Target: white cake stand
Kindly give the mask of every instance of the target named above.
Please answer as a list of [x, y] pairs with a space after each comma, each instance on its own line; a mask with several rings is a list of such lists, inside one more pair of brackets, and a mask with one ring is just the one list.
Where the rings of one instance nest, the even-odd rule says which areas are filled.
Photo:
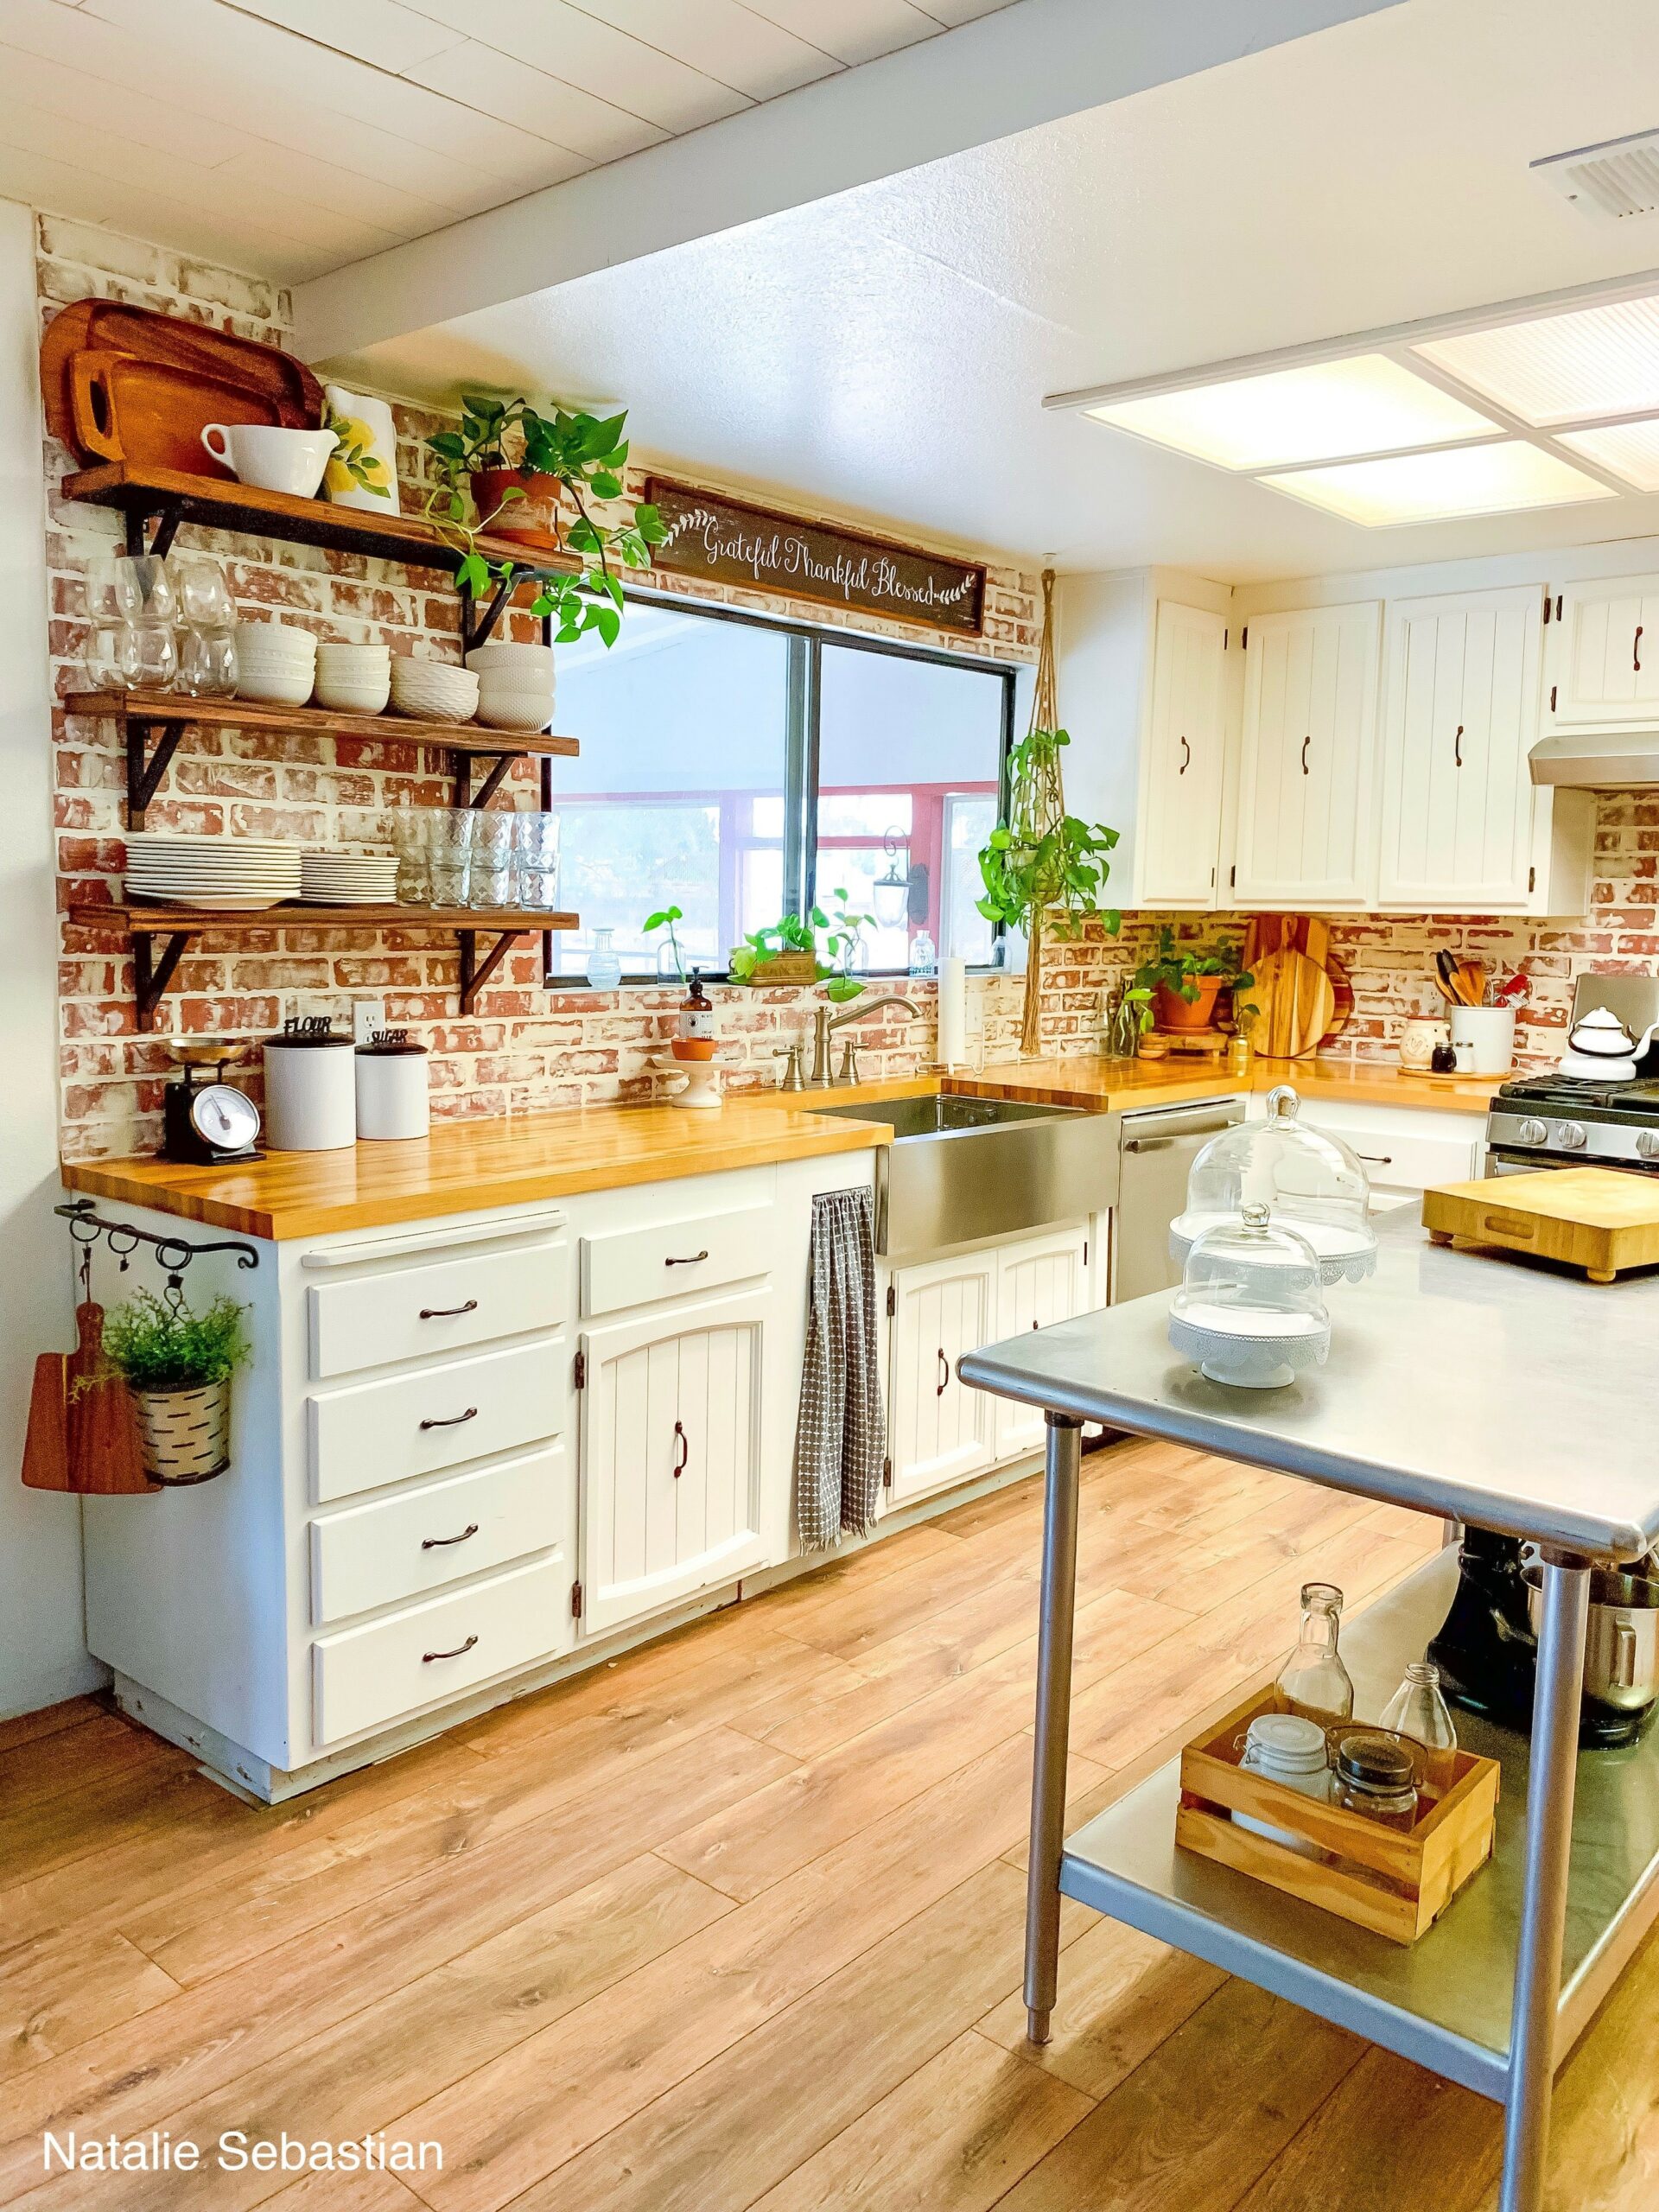
[[677, 1107], [691, 1109], [719, 1109], [722, 1104], [721, 1064], [716, 1060], [689, 1061], [661, 1056], [652, 1058], [652, 1068], [683, 1079], [683, 1086], [669, 1102]]

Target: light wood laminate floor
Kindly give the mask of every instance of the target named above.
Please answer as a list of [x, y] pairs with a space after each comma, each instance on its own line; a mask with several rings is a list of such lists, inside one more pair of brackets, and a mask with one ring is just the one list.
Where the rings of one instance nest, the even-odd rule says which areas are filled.
[[[251, 1811], [194, 1773], [188, 1758], [86, 1701], [0, 1726], [0, 2198], [39, 2212], [816, 2212], [846, 2206], [942, 2212], [1471, 2212], [1493, 2202], [1499, 2143], [1496, 2109], [1248, 1986], [1076, 1908], [1068, 1908], [1055, 2042], [1040, 2056], [1025, 2047], [1019, 1985], [1041, 1491], [1028, 1480], [284, 1808]], [[1085, 1815], [1272, 1665], [1293, 1637], [1300, 1581], [1333, 1578], [1357, 1606], [1436, 1547], [1438, 1525], [1162, 1445], [1128, 1444], [1085, 1460], [1074, 1714], [1075, 1816]], [[1554, 2208], [1600, 2212], [1659, 2201], [1659, 1948], [1648, 1948], [1566, 2071], [1557, 2096]], [[153, 2128], [211, 2144], [225, 2130], [335, 2140], [381, 2131], [443, 2145], [442, 2173], [289, 2178], [270, 2172], [41, 2176], [45, 2128], [128, 2138]]]

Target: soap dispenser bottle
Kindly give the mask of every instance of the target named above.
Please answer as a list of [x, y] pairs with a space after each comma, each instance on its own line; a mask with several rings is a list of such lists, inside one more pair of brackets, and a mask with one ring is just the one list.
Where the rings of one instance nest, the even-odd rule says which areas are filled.
[[695, 967], [690, 971], [686, 995], [679, 1009], [672, 1049], [675, 1058], [685, 1061], [708, 1061], [715, 1058], [716, 1012], [703, 987], [700, 970]]

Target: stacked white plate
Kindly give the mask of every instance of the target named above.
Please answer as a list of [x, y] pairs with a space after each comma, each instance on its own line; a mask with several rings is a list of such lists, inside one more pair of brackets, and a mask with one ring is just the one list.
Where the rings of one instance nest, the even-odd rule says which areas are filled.
[[397, 861], [395, 855], [360, 855], [307, 852], [302, 855], [301, 895], [307, 903], [335, 904], [395, 903], [397, 895]]
[[299, 847], [282, 841], [175, 836], [157, 832], [136, 832], [128, 836], [125, 882], [128, 898], [143, 903], [173, 904], [226, 912], [262, 911], [301, 895], [302, 855]]

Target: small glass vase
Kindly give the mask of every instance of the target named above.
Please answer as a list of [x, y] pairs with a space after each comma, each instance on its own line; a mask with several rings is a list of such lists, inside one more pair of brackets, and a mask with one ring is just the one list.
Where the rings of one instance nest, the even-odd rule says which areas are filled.
[[622, 981], [620, 959], [612, 947], [613, 927], [595, 927], [593, 932], [593, 945], [587, 962], [588, 982], [593, 989], [603, 991], [615, 990]]

